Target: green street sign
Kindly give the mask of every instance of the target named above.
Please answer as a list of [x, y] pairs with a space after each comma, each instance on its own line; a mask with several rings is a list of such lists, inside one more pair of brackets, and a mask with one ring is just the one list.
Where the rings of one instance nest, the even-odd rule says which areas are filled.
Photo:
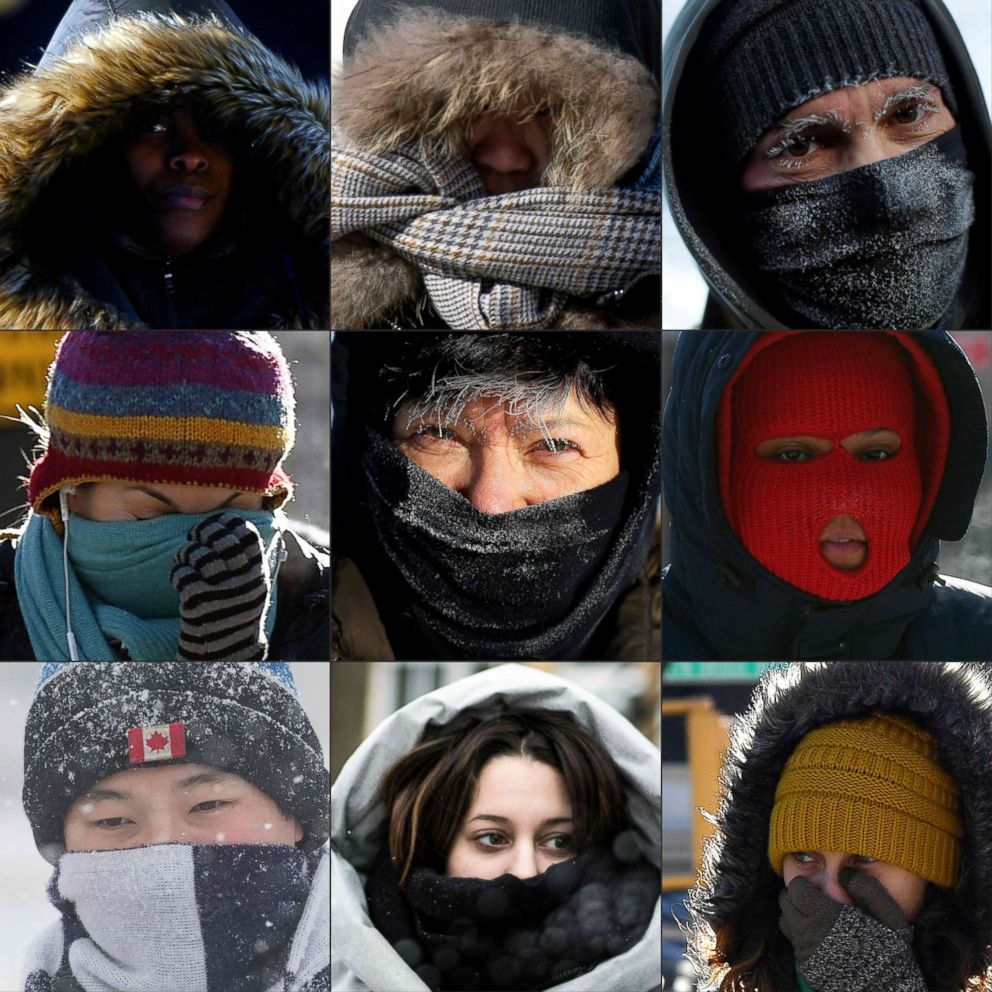
[[784, 667], [787, 662], [672, 662], [664, 669], [664, 682], [755, 682], [767, 669]]

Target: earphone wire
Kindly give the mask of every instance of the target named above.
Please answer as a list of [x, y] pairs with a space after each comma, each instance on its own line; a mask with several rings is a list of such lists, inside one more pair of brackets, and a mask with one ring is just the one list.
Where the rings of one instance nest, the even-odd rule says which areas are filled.
[[71, 607], [68, 556], [68, 542], [69, 516], [67, 502], [67, 488], [63, 487], [59, 491], [60, 506], [64, 530], [63, 539], [63, 562], [66, 620], [66, 637], [69, 654], [71, 661], [79, 661], [78, 649], [74, 633], [71, 624]]

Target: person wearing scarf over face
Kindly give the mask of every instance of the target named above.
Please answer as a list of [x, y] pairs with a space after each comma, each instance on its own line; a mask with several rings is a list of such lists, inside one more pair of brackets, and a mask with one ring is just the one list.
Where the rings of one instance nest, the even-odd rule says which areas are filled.
[[989, 328], [992, 317], [987, 274], [992, 264], [990, 180], [992, 173], [992, 118], [968, 48], [985, 40], [975, 35], [965, 40], [943, 0], [687, 0], [665, 41], [664, 158], [667, 197], [676, 226], [710, 288], [702, 329], [865, 328]]
[[291, 667], [283, 663], [116, 663], [51, 663], [44, 665], [26, 724], [23, 803], [40, 854], [55, 868], [47, 893], [62, 918], [40, 935], [28, 952], [24, 992], [329, 992], [328, 776], [318, 738], [302, 706]]
[[602, 699], [566, 680], [531, 667], [501, 665], [430, 692], [392, 714], [353, 752], [332, 786], [332, 871], [335, 899], [332, 915], [331, 985], [340, 992], [661, 992], [660, 757], [658, 749]]
[[660, 79], [660, 2], [650, 0], [358, 0], [345, 30], [343, 67], [332, 84], [331, 325], [333, 329], [414, 328], [472, 330], [660, 328]]
[[939, 573], [939, 539], [960, 540], [968, 528], [987, 457], [988, 431], [982, 392], [969, 361], [947, 332], [727, 332], [683, 332], [676, 347], [672, 392], [667, 401], [663, 434], [666, 502], [671, 514], [664, 577], [663, 651], [665, 659], [937, 659], [992, 660], [992, 590], [988, 585], [989, 540], [980, 541], [976, 581]]
[[690, 935], [688, 950], [700, 992], [989, 992], [992, 988], [992, 781], [986, 763], [992, 743], [992, 685], [986, 665], [948, 662], [802, 662], [770, 670], [756, 689], [749, 709], [735, 719], [720, 781], [721, 793], [716, 835], [705, 851], [696, 887], [689, 895]]
[[546, 335], [338, 333], [332, 346], [333, 457], [332, 659], [657, 659], [660, 622], [658, 531], [659, 336], [632, 332]]
[[29, 470], [27, 523], [0, 543], [0, 641], [6, 658], [73, 661], [146, 660], [327, 659], [327, 556], [295, 534], [281, 508], [292, 495], [293, 483], [282, 467], [296, 434], [292, 377], [278, 343], [268, 332], [74, 332], [63, 336], [49, 373], [44, 420], [40, 425], [21, 415], [42, 436], [42, 452]]

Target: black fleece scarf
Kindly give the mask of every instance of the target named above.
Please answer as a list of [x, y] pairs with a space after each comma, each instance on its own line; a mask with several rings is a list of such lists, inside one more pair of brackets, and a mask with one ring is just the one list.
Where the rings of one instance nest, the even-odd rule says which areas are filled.
[[436, 640], [432, 647], [440, 658], [580, 658], [595, 629], [622, 590], [628, 586], [645, 559], [643, 532], [652, 519], [647, 498], [631, 512], [627, 507], [628, 476], [626, 472], [593, 489], [507, 513], [490, 515], [474, 508], [468, 500], [409, 460], [378, 432], [367, 427], [363, 463], [367, 478], [370, 509], [382, 546], [403, 580], [411, 611]]
[[568, 980], [633, 947], [647, 929], [659, 891], [658, 871], [643, 860], [621, 860], [638, 858], [633, 844], [615, 843], [616, 851], [597, 847], [525, 881], [508, 874], [492, 880], [446, 877], [426, 868], [413, 869], [401, 890], [398, 872], [384, 853], [373, 868], [366, 887], [370, 919], [432, 992], [535, 992]]

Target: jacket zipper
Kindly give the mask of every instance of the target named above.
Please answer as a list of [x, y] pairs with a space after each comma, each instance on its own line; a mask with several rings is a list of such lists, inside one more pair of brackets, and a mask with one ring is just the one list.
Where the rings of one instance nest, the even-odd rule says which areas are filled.
[[173, 261], [170, 257], [165, 260], [163, 276], [166, 292], [171, 295], [175, 294], [174, 276], [173, 267]]

